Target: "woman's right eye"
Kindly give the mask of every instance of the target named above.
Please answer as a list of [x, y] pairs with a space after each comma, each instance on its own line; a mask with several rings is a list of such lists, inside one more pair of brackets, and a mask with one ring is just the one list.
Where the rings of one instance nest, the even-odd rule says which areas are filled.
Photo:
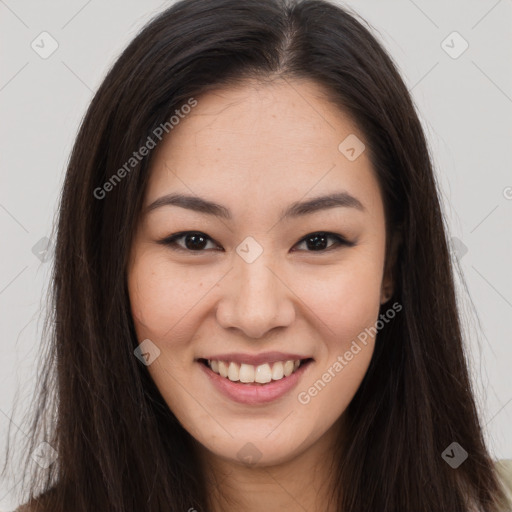
[[[176, 233], [157, 242], [167, 246], [168, 246], [173, 250], [191, 252], [202, 252], [202, 250], [206, 248], [208, 241], [214, 241], [207, 235], [200, 232], [192, 232], [188, 231], [186, 232]], [[184, 239], [184, 246], [177, 241]]]

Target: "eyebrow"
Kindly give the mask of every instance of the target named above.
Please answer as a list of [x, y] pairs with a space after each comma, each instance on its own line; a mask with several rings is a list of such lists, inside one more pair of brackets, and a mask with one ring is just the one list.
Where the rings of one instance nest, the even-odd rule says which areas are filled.
[[[318, 211], [340, 207], [353, 208], [363, 212], [367, 211], [362, 203], [356, 198], [347, 192], [342, 191], [318, 197], [305, 201], [292, 203], [281, 214], [281, 219], [295, 218], [314, 213]], [[191, 196], [177, 193], [163, 196], [157, 199], [146, 208], [145, 214], [163, 206], [176, 206], [205, 214], [229, 220], [233, 219], [229, 209], [219, 204], [197, 196]]]

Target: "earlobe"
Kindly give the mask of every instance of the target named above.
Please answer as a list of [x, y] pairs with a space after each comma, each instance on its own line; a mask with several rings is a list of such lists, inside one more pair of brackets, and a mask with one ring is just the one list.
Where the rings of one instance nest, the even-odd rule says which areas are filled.
[[397, 229], [393, 234], [389, 249], [389, 253], [386, 264], [381, 290], [381, 304], [383, 304], [391, 298], [395, 290], [395, 279], [397, 258], [398, 250], [402, 241], [402, 234], [401, 229]]
[[392, 292], [383, 290], [382, 294], [381, 295], [381, 305], [387, 302], [390, 298], [392, 294]]
[[386, 265], [385, 272], [382, 282], [381, 289], [381, 305], [388, 301], [391, 297], [394, 291], [394, 285], [393, 278], [392, 265], [387, 263]]

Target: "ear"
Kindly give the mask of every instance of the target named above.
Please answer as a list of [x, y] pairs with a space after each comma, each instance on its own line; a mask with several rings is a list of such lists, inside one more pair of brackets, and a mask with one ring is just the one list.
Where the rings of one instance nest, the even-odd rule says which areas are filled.
[[389, 246], [389, 254], [386, 262], [381, 288], [381, 304], [383, 304], [391, 298], [395, 290], [396, 270], [396, 263], [398, 250], [402, 242], [402, 231], [399, 229], [393, 233]]

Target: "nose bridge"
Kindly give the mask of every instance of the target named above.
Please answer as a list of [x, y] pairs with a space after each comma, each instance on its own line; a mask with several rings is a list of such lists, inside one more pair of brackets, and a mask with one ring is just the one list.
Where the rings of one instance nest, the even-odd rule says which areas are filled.
[[233, 327], [241, 329], [248, 336], [256, 338], [262, 336], [267, 331], [277, 326], [285, 326], [293, 320], [293, 305], [289, 299], [286, 287], [279, 278], [279, 266], [275, 266], [275, 260], [270, 250], [266, 250], [254, 240], [246, 239], [237, 248], [234, 257], [234, 267], [227, 293], [223, 295], [217, 313], [219, 322], [224, 328]]
[[257, 306], [260, 311], [265, 304], [269, 310], [277, 298], [275, 294], [279, 293], [275, 271], [271, 270], [272, 265], [270, 265], [269, 258], [260, 257], [259, 259], [251, 263], [240, 261], [236, 264], [239, 268], [238, 273], [238, 280], [236, 288], [239, 302], [251, 306]]

